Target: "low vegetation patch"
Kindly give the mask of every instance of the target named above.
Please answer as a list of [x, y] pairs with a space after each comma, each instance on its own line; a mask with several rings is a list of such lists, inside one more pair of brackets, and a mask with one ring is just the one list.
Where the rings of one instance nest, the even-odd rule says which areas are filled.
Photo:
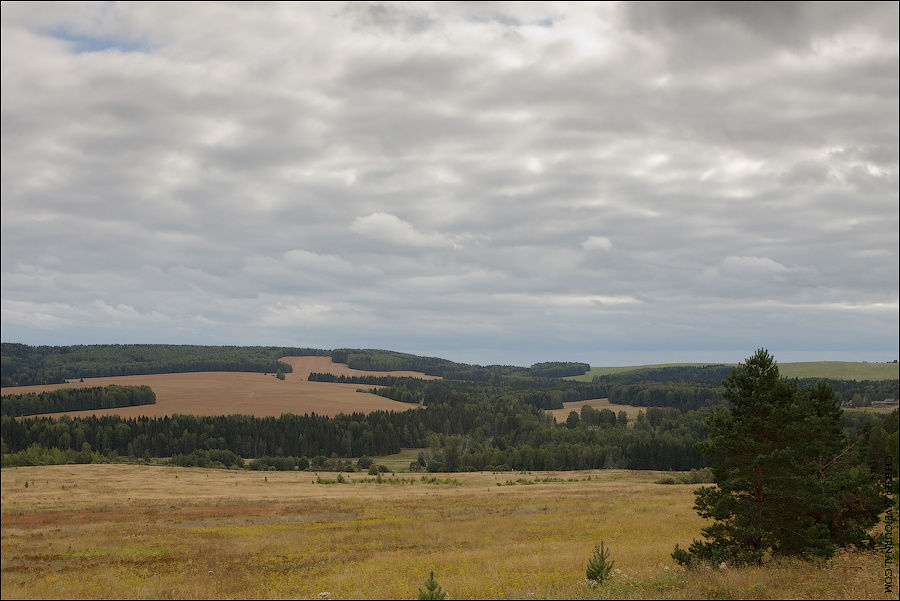
[[704, 468], [700, 469], [693, 469], [688, 472], [680, 473], [671, 476], [667, 476], [656, 480], [656, 484], [665, 484], [669, 485], [680, 484], [690, 484], [709, 483], [713, 482], [713, 476], [710, 468]]
[[436, 485], [461, 486], [462, 482], [455, 478], [440, 478], [432, 476], [421, 476], [420, 478], [389, 476], [383, 476], [379, 473], [376, 477], [359, 477], [345, 476], [339, 473], [335, 478], [331, 478], [323, 477], [317, 474], [314, 484], [375, 484], [398, 485], [415, 485], [419, 484]]

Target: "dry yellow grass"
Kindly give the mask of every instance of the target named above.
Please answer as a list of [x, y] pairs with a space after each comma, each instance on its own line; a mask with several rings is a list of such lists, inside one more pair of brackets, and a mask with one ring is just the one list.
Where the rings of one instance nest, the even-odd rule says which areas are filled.
[[611, 404], [607, 398], [602, 398], [588, 400], [567, 402], [563, 404], [563, 408], [547, 411], [555, 418], [557, 422], [561, 423], [565, 421], [571, 411], [576, 411], [580, 414], [581, 408], [586, 405], [596, 409], [611, 409], [617, 416], [620, 411], [625, 411], [630, 421], [634, 420], [640, 411], [646, 411], [647, 407], [642, 407], [627, 405]]
[[[653, 485], [659, 473], [612, 470], [591, 472], [454, 474], [455, 483], [396, 483], [315, 484], [315, 475], [305, 472], [253, 472], [125, 465], [83, 465], [4, 469], [2, 473], [2, 598], [138, 598], [313, 598], [325, 590], [334, 598], [413, 598], [430, 570], [453, 598], [884, 598], [879, 556], [872, 553], [843, 554], [819, 565], [784, 561], [761, 569], [681, 571], [668, 556], [675, 543], [688, 544], [703, 524], [692, 510], [692, 486]], [[595, 541], [605, 540], [619, 571], [609, 583], [595, 590], [585, 582], [584, 566]], [[534, 481], [553, 477], [548, 483], [504, 485], [507, 481]], [[366, 475], [353, 474], [353, 480], [370, 480]]]
[[[357, 391], [368, 386], [306, 381], [312, 371], [342, 375], [350, 375], [345, 365], [333, 363], [329, 357], [283, 357], [296, 370], [281, 381], [271, 375], [246, 372], [200, 372], [88, 378], [81, 382], [73, 381], [65, 384], [13, 387], [2, 388], [2, 394], [17, 394], [67, 388], [112, 385], [149, 385], [157, 395], [156, 404], [110, 409], [66, 412], [52, 415], [88, 416], [93, 415], [119, 415], [126, 417], [171, 415], [175, 413], [197, 415], [246, 414], [260, 416], [278, 416], [284, 413], [315, 413], [334, 417], [337, 413], [370, 412], [378, 410], [399, 411], [409, 410], [412, 405]], [[390, 372], [396, 375], [409, 375], [414, 372]], [[382, 375], [389, 372], [362, 372], [350, 370], [355, 373], [376, 373]]]

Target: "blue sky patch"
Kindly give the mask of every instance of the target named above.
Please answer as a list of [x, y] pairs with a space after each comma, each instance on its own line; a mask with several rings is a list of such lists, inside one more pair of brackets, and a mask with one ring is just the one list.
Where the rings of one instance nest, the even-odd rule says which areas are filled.
[[151, 48], [149, 44], [132, 40], [103, 36], [93, 36], [65, 30], [50, 30], [43, 32], [46, 34], [69, 43], [73, 53], [78, 54], [96, 52], [114, 51], [123, 53], [142, 52], [149, 52]]

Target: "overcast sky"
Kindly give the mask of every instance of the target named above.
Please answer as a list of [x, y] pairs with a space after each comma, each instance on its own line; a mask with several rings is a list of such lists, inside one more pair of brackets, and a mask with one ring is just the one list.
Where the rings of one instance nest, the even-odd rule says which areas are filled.
[[894, 360], [898, 351], [898, 3], [867, 4], [493, 4], [29, 4], [2, 4], [2, 340], [36, 344], [120, 343], [131, 342], [387, 348], [479, 363], [579, 360], [602, 365], [681, 361], [739, 361], [765, 346], [780, 360]]

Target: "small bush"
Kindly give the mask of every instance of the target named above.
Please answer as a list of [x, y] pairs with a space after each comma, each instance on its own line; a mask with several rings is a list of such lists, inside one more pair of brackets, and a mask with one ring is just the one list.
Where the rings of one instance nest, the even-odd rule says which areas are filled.
[[603, 540], [599, 545], [595, 545], [593, 553], [588, 562], [586, 573], [587, 579], [596, 583], [601, 584], [609, 578], [614, 562], [609, 559], [609, 552], [605, 549]]

